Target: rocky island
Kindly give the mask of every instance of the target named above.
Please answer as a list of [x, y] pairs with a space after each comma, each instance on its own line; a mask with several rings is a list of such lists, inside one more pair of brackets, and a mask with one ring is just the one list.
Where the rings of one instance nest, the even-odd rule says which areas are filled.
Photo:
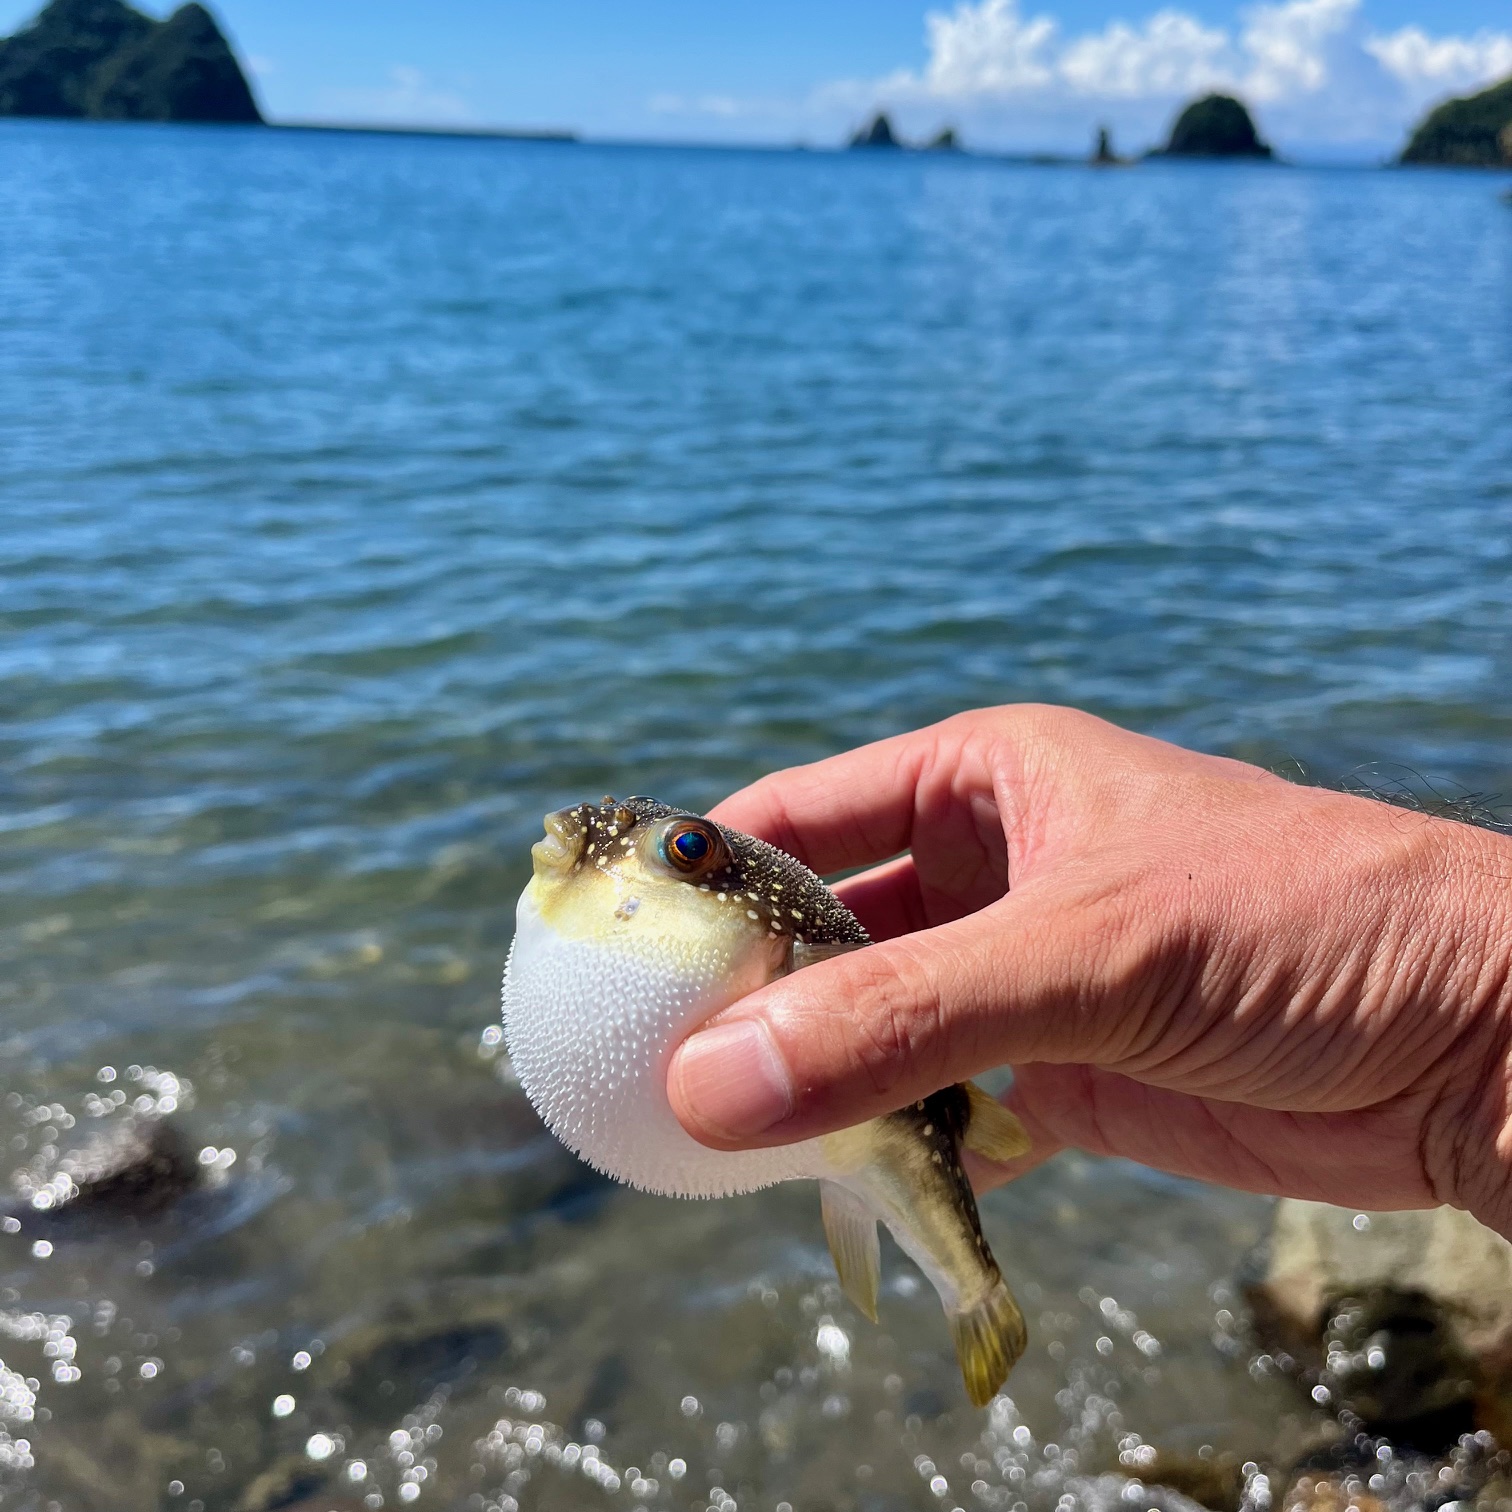
[[0, 43], [0, 115], [94, 119], [259, 124], [263, 119], [240, 65], [212, 15], [199, 3], [187, 3], [159, 22], [118, 0], [51, 0], [33, 22]]
[[1434, 108], [1416, 128], [1401, 155], [1401, 163], [1413, 165], [1512, 167], [1512, 77], [1470, 97], [1452, 99]]
[[955, 129], [949, 126], [942, 127], [931, 139], [915, 145], [909, 144], [899, 137], [886, 113], [878, 112], [870, 121], [852, 134], [847, 143], [848, 148], [867, 150], [875, 149], [941, 152], [959, 152], [964, 150]]
[[857, 130], [849, 139], [848, 146], [852, 149], [896, 149], [902, 146], [894, 131], [887, 113], [879, 112], [865, 125]]
[[1210, 94], [1187, 105], [1176, 120], [1166, 146], [1151, 155], [1161, 157], [1194, 158], [1238, 158], [1273, 159], [1272, 147], [1261, 140], [1249, 112], [1242, 102], [1228, 95]]

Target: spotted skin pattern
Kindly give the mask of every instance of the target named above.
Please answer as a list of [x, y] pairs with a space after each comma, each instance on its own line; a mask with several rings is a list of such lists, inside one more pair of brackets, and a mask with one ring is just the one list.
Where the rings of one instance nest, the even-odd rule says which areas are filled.
[[984, 1266], [994, 1281], [1002, 1278], [983, 1232], [974, 1190], [959, 1158], [971, 1120], [971, 1101], [963, 1084], [953, 1084], [922, 1100], [877, 1120], [890, 1132], [896, 1131], [902, 1139], [916, 1143], [929, 1152], [930, 1162], [943, 1189], [942, 1201], [957, 1208], [965, 1218]]
[[726, 907], [753, 913], [771, 932], [785, 934], [806, 945], [865, 945], [871, 941], [861, 924], [818, 877], [786, 853], [765, 842], [687, 811], [638, 795], [621, 801], [607, 795], [597, 806], [587, 802], [570, 811], [585, 830], [586, 842], [577, 868], [592, 865], [606, 871], [634, 845], [634, 826], [675, 818], [694, 819], [717, 830], [727, 847], [728, 863], [702, 875], [696, 885]]

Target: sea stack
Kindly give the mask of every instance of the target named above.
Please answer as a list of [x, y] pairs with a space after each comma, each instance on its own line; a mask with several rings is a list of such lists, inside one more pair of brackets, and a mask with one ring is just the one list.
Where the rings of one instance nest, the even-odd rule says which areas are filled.
[[240, 65], [212, 15], [200, 3], [185, 4], [162, 22], [155, 21], [118, 0], [51, 0], [33, 22], [0, 43], [0, 115], [97, 119], [260, 124], [262, 117]]
[[1487, 167], [1512, 167], [1512, 78], [1474, 95], [1450, 100], [1433, 109], [1416, 128], [1399, 160], [1404, 164]]
[[924, 145], [924, 150], [938, 152], [958, 152], [962, 149], [957, 133], [953, 127], [945, 126], [939, 132]]
[[1099, 127], [1093, 153], [1089, 160], [1091, 165], [1100, 167], [1121, 166], [1126, 161], [1118, 155], [1114, 147], [1110, 128], [1105, 125]]
[[1168, 157], [1269, 159], [1273, 157], [1272, 148], [1261, 140], [1248, 110], [1239, 100], [1227, 95], [1211, 94], [1194, 101], [1185, 107], [1175, 122], [1166, 146], [1156, 155]]
[[848, 145], [853, 149], [897, 149], [901, 145], [894, 132], [888, 116], [880, 111], [867, 125], [856, 132], [851, 138]]

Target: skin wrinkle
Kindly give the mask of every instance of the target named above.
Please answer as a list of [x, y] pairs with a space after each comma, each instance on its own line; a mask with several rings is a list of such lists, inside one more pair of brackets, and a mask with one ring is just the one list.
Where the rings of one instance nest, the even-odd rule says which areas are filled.
[[[1461, 1096], [1455, 1097], [1452, 1079], [1445, 1079], [1423, 1118], [1419, 1155], [1427, 1187], [1439, 1201], [1452, 1201], [1460, 1206], [1483, 1178], [1480, 1171], [1471, 1167], [1469, 1147], [1475, 1120], [1463, 1112], [1483, 1103], [1494, 1104], [1496, 1083], [1507, 1086], [1508, 1055], [1504, 1044], [1500, 1055], [1488, 1054], [1480, 1060], [1479, 1071]], [[1502, 1093], [1502, 1118], [1506, 1122], [1506, 1091]], [[1434, 1158], [1438, 1145], [1446, 1147], [1442, 1158]], [[1501, 1205], [1505, 1214], [1506, 1202], [1503, 1195]], [[1445, 1116], [1458, 1111], [1459, 1117]]]
[[[1142, 904], [1152, 926], [1161, 929], [1160, 955], [1170, 963], [1163, 980], [1152, 979], [1148, 989], [1164, 996], [1171, 1006], [1164, 1019], [1162, 1040], [1151, 1040], [1140, 1056], [1131, 1057], [1131, 1067], [1144, 1064], [1154, 1067], [1190, 1054], [1200, 1021], [1204, 974], [1209, 963], [1222, 957], [1209, 933], [1184, 909], [1173, 919], [1161, 908], [1158, 897], [1147, 892]], [[1163, 1040], [1174, 1036], [1178, 1042], [1168, 1050], [1163, 1048]]]
[[992, 794], [1002, 826], [1005, 845], [1005, 883], [1007, 891], [1019, 886], [1018, 880], [1032, 869], [1036, 848], [1034, 839], [1029, 832], [1029, 807], [1021, 798], [1022, 787], [1015, 783], [1001, 765], [992, 767]]
[[[1385, 1023], [1386, 1013], [1376, 1013], [1362, 1031], [1368, 1039], [1381, 1041], [1391, 1070], [1405, 1079], [1414, 1074], [1421, 1074], [1422, 1058], [1446, 1027], [1453, 1026], [1448, 1043], [1436, 1059], [1444, 1059], [1473, 1027], [1476, 1015], [1435, 1010], [1419, 1014], [1421, 1026], [1416, 1034], [1406, 1033], [1398, 1022], [1405, 1016], [1398, 1011], [1390, 1024]], [[1437, 962], [1425, 961], [1421, 970], [1409, 973], [1409, 1000], [1415, 1003], [1432, 1004], [1435, 994], [1434, 989], [1441, 973], [1435, 969]], [[1451, 948], [1446, 941], [1437, 954], [1448, 956]], [[1443, 971], [1445, 984], [1452, 981], [1453, 971]], [[1392, 1045], [1393, 1037], [1401, 1042]], [[1363, 1008], [1360, 1017], [1367, 1016]]]
[[[1142, 1056], [1129, 1058], [1125, 1063], [1130, 1072], [1145, 1076], [1155, 1083], [1183, 1082], [1192, 1084], [1197, 1072], [1211, 1070], [1222, 1063], [1217, 1049], [1203, 1054], [1205, 1044], [1200, 1017], [1200, 998], [1189, 990], [1177, 999], [1177, 1012], [1191, 1024], [1186, 1036], [1164, 1051], [1157, 1039]], [[1269, 1027], [1262, 1019], [1246, 1025], [1238, 1043], [1240, 1053], [1249, 1053]], [[1200, 1094], [1202, 1089], [1199, 1083], [1191, 1089]]]
[[[1166, 1058], [1161, 1046], [1165, 1036], [1170, 1035], [1172, 1019], [1181, 1014], [1183, 1005], [1191, 999], [1190, 963], [1184, 960], [1173, 936], [1145, 944], [1136, 959], [1123, 969], [1138, 1011], [1120, 1021], [1128, 1036], [1127, 1045], [1111, 1057], [1132, 1070]], [[1171, 1005], [1165, 1013], [1160, 1012], [1162, 1002]]]
[[[1302, 947], [1301, 959], [1293, 968], [1280, 961], [1267, 970], [1262, 964], [1251, 985], [1238, 993], [1232, 1018], [1234, 1023], [1255, 1026], [1242, 1040], [1246, 1052], [1258, 1064], [1271, 1067], [1284, 1079], [1295, 1075], [1292, 1066], [1314, 1064], [1313, 1044], [1297, 1041], [1297, 1027], [1321, 1019], [1311, 1031], [1326, 1040], [1334, 1031], [1328, 1020], [1328, 995], [1335, 990], [1343, 1001], [1355, 979], [1351, 976], [1348, 962], [1334, 970], [1332, 983], [1327, 980], [1326, 964], [1334, 947], [1331, 940], [1313, 940]], [[1277, 1022], [1273, 1015], [1273, 1004], [1286, 1003]], [[1209, 995], [1216, 995], [1213, 984], [1208, 984]], [[1214, 1054], [1223, 1055], [1228, 1052], [1221, 1046]], [[1237, 932], [1233, 924], [1227, 925], [1230, 932]]]
[[[1316, 992], [1310, 1013], [1292, 1030], [1293, 1048], [1290, 1066], [1280, 1068], [1302, 1085], [1307, 1105], [1319, 1111], [1348, 1111], [1349, 1102], [1331, 1105], [1325, 1093], [1313, 1092], [1309, 1083], [1328, 1074], [1323, 1052], [1338, 1039], [1340, 1021], [1366, 1019], [1378, 1021], [1383, 1017], [1382, 1005], [1370, 999], [1368, 963], [1356, 961]], [[1344, 1071], [1355, 1072], [1372, 1058], [1371, 1035], [1358, 1035], [1344, 1040]], [[1399, 1089], [1382, 1076], [1378, 1065], [1375, 1078], [1380, 1096], [1392, 1096]], [[1358, 999], [1358, 1008], [1350, 1008], [1351, 997]]]
[[1029, 726], [1019, 740], [1012, 742], [999, 761], [989, 762], [989, 770], [994, 774], [993, 789], [1001, 804], [1006, 796], [1014, 816], [1005, 826], [1010, 880], [1015, 875], [1028, 877], [1053, 855], [1057, 845], [1045, 826], [1053, 807], [1041, 801], [1047, 768], [1053, 763], [1053, 747], [1037, 725], [1044, 710], [1031, 705]]
[[[1441, 1123], [1444, 1107], [1453, 1097], [1453, 1076], [1446, 1076], [1440, 1080], [1422, 1117], [1417, 1145], [1417, 1155], [1427, 1190], [1440, 1202], [1452, 1200], [1445, 1194], [1460, 1189], [1461, 1183], [1457, 1181], [1447, 1185], [1441, 1182], [1434, 1168], [1441, 1163], [1432, 1158], [1436, 1127]], [[1457, 1046], [1447, 1046], [1439, 1058], [1440, 1064], [1452, 1064]], [[1448, 1165], [1452, 1168], [1456, 1162], [1455, 1139], [1451, 1136]], [[1488, 1067], [1483, 1075], [1492, 1075], [1492, 1068]], [[1467, 1099], [1474, 1101], [1474, 1088]]]
[[[1138, 1160], [1147, 1148], [1138, 1142], [1150, 1131], [1169, 1121], [1180, 1131], [1195, 1118], [1200, 1129], [1180, 1135], [1182, 1158], [1167, 1158], [1160, 1163], [1177, 1173], [1266, 1193], [1281, 1185], [1295, 1195], [1326, 1201], [1349, 1202], [1352, 1195], [1333, 1184], [1331, 1170], [1316, 1159], [1316, 1140], [1338, 1129], [1338, 1115], [1269, 1113], [1264, 1130], [1254, 1125], [1254, 1110], [1237, 1103], [1214, 1102], [1147, 1087], [1116, 1073], [1099, 1073], [1088, 1067], [1067, 1067], [1088, 1091], [1078, 1094], [1083, 1102], [1097, 1098], [1098, 1135], [1088, 1139], [1086, 1127], [1058, 1128], [1056, 1143], [1076, 1143], [1094, 1153], [1127, 1155]], [[1360, 1132], [1362, 1147], [1374, 1152], [1385, 1136], [1400, 1143], [1387, 1124], [1398, 1115], [1389, 1110], [1381, 1117], [1368, 1118]], [[1422, 1206], [1428, 1190], [1418, 1179], [1410, 1193], [1380, 1196], [1377, 1207]], [[1213, 1158], [1213, 1128], [1223, 1131], [1220, 1144], [1242, 1153], [1243, 1165], [1235, 1168], [1230, 1154], [1223, 1164]], [[1298, 1154], [1284, 1162], [1271, 1158], [1272, 1150], [1296, 1148]], [[1109, 1124], [1109, 1108], [1115, 1104], [1119, 1111], [1118, 1133]], [[1036, 1122], [1025, 1125], [1033, 1131], [1046, 1126]], [[1263, 1164], [1264, 1179], [1252, 1173]], [[1173, 1119], [1173, 1111], [1187, 1115]]]
[[[930, 983], [928, 1003], [933, 1019], [935, 1044], [944, 1050], [938, 1074], [949, 1076], [945, 1063], [953, 1065], [965, 1064], [976, 1068], [963, 1075], [975, 1075], [1001, 1062], [990, 1032], [992, 1021], [991, 1000], [974, 987], [969, 972], [962, 969], [962, 962], [939, 942], [925, 938], [918, 947], [934, 958], [926, 964], [921, 961], [924, 975]], [[964, 1005], [960, 1011], [949, 1015], [943, 1006], [946, 997], [954, 997]], [[954, 991], [937, 991], [935, 983], [950, 983]]]
[[[1495, 1142], [1495, 1153], [1503, 1169], [1512, 1168], [1512, 1052], [1504, 1048], [1499, 1060], [1502, 1076], [1501, 1094], [1498, 1103], [1490, 1062], [1487, 1067], [1488, 1092], [1487, 1101], [1500, 1132]], [[1499, 1191], [1494, 1190], [1487, 1205], [1497, 1218], [1483, 1218], [1504, 1234], [1512, 1232], [1512, 1202], [1504, 1184]], [[1482, 1171], [1480, 1178], [1483, 1182], [1486, 1176]]]
[[[1351, 958], [1330, 980], [1319, 981], [1313, 969], [1302, 974], [1304, 986], [1294, 991], [1294, 1007], [1278, 1016], [1272, 1037], [1282, 1062], [1275, 1068], [1291, 1079], [1298, 1089], [1292, 1101], [1316, 1112], [1346, 1111], [1348, 1104], [1330, 1105], [1326, 1083], [1331, 1075], [1322, 1052], [1337, 1039], [1339, 1021], [1351, 1017], [1350, 999], [1367, 1000], [1363, 997], [1368, 964]], [[1317, 1086], [1319, 1077], [1324, 1079], [1322, 1087]], [[1359, 1056], [1349, 1056], [1358, 1065]], [[1384, 1094], [1396, 1089], [1382, 1088]]]
[[[1266, 1157], [1250, 1140], [1241, 1138], [1241, 1142], [1248, 1153], [1251, 1161], [1260, 1168], [1263, 1174], [1263, 1186], [1272, 1187], [1278, 1183], [1280, 1174], [1275, 1167]], [[1212, 1126], [1220, 1133], [1227, 1135], [1231, 1134], [1231, 1129], [1220, 1116], [1217, 1109], [1210, 1105], [1205, 1105], [1205, 1112]]]
[[[1493, 1147], [1504, 1169], [1512, 1162], [1512, 1035], [1512, 1012], [1508, 1009], [1510, 967], [1504, 959], [1497, 970], [1495, 953], [1485, 949], [1468, 998], [1475, 1011], [1466, 1011], [1459, 1031], [1460, 1061], [1477, 1069], [1468, 1089], [1457, 1101], [1453, 1094], [1453, 1080], [1446, 1077], [1423, 1120], [1419, 1154], [1430, 1189], [1443, 1200], [1460, 1200], [1463, 1194], [1486, 1184], [1483, 1163], [1470, 1160], [1472, 1132], [1478, 1122], [1473, 1110], [1482, 1107], [1481, 1119], [1490, 1119], [1500, 1128]], [[1505, 1233], [1512, 1224], [1512, 1205], [1504, 1183], [1493, 1199]], [[1447, 1144], [1447, 1156], [1435, 1160], [1435, 1148]], [[1462, 1194], [1453, 1199], [1441, 1196], [1446, 1192]], [[1437, 1171], [1444, 1170], [1447, 1177], [1441, 1181]], [[1482, 928], [1489, 933], [1489, 921]]]
[[997, 812], [991, 801], [984, 795], [967, 793], [966, 800], [982, 852], [984, 873], [990, 886], [998, 897], [1009, 891], [1009, 873], [1007, 847], [1001, 828], [997, 821]]
[[875, 1007], [857, 1023], [844, 1048], [874, 1093], [883, 1098], [892, 1092], [906, 1068], [938, 1062], [946, 1037], [938, 1000], [927, 972], [905, 970], [913, 961], [909, 951], [890, 951], [885, 962], [864, 960], [865, 952], [858, 956], [855, 969], [861, 975], [855, 986]]
[[1094, 1148], [1101, 1153], [1107, 1153], [1116, 1147], [1108, 1138], [1102, 1124], [1102, 1107], [1098, 1092], [1098, 1085], [1094, 1070], [1090, 1065], [1075, 1068], [1081, 1073], [1083, 1096], [1089, 1111], [1092, 1131], [1096, 1142]]

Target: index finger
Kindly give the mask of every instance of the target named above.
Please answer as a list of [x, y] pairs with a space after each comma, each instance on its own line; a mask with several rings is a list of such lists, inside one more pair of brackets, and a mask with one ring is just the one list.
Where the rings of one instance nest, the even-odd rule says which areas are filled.
[[758, 837], [797, 857], [821, 875], [883, 861], [909, 848], [912, 834], [916, 791], [929, 753], [928, 730], [885, 739], [812, 764], [772, 773], [721, 802], [708, 817]]

